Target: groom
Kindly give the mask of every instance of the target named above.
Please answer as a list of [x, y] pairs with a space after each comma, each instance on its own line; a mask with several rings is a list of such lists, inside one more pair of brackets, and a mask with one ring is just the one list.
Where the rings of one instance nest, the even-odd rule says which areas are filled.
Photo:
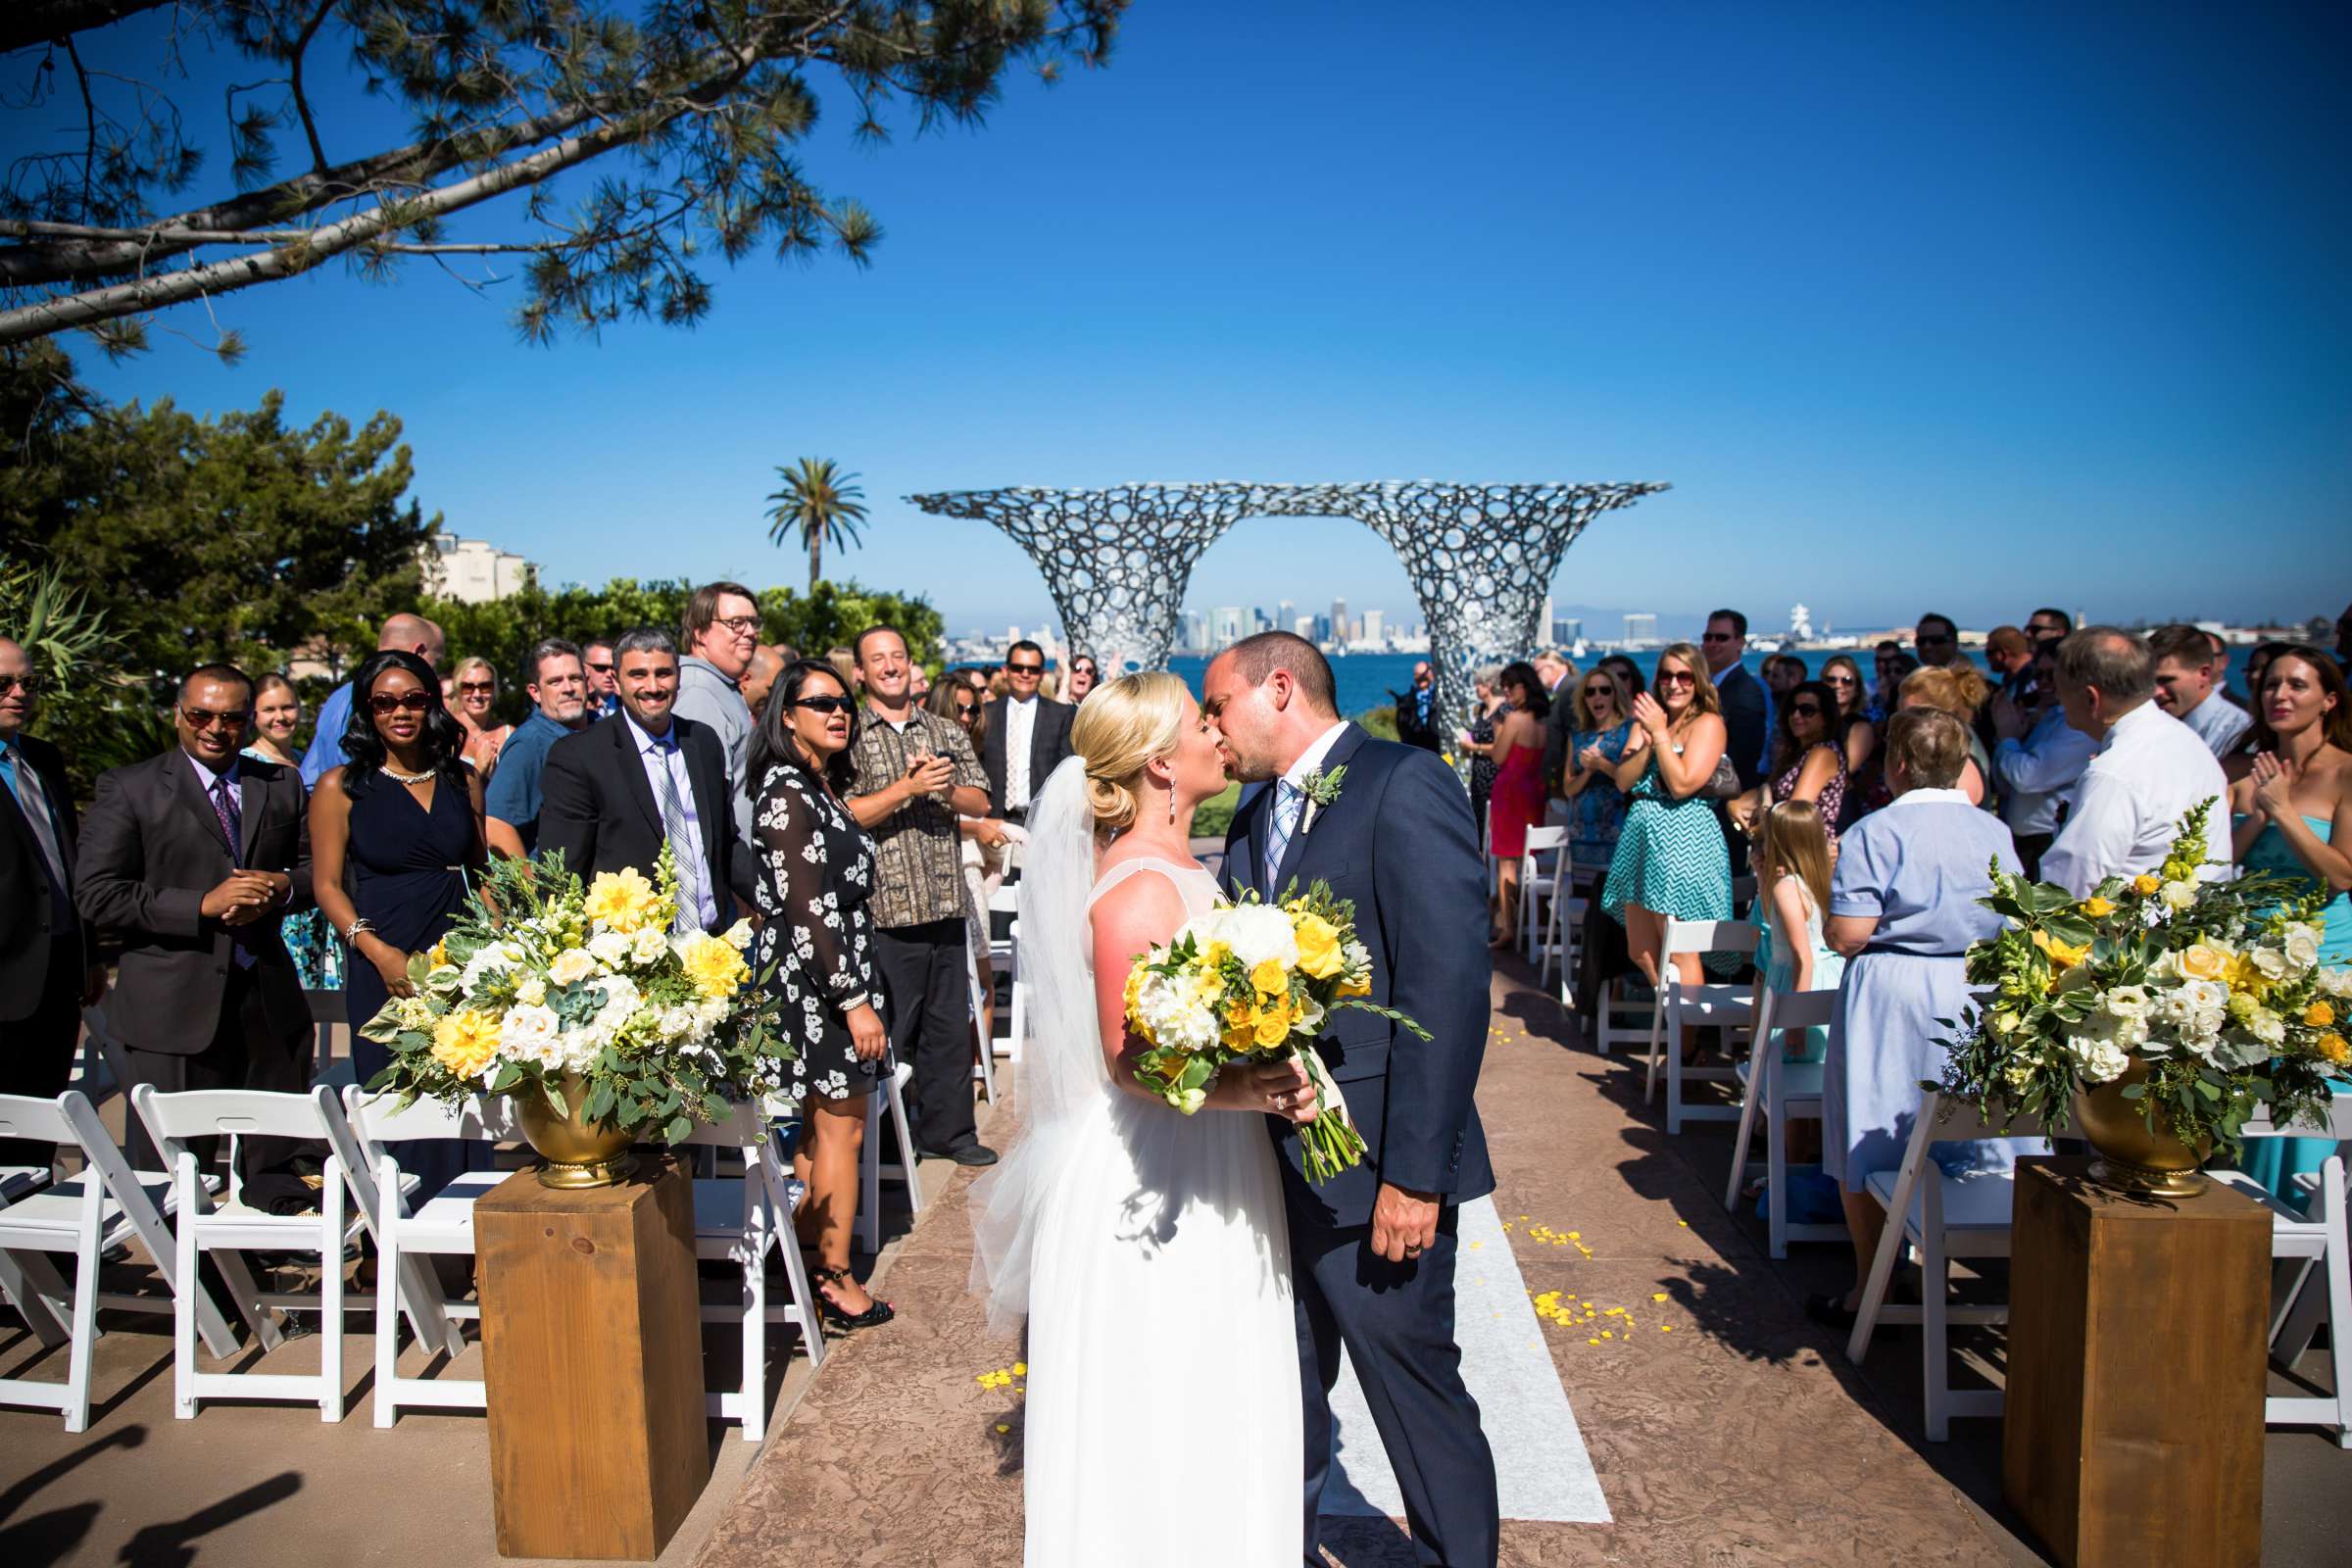
[[[1317, 1188], [1304, 1179], [1299, 1141], [1279, 1123], [1304, 1392], [1306, 1562], [1321, 1563], [1316, 1524], [1334, 1438], [1328, 1401], [1346, 1344], [1402, 1493], [1419, 1562], [1468, 1568], [1497, 1560], [1498, 1504], [1494, 1464], [1461, 1373], [1454, 1329], [1456, 1205], [1494, 1188], [1473, 1096], [1488, 1030], [1490, 972], [1482, 861], [1465, 790], [1436, 755], [1378, 740], [1338, 716], [1332, 669], [1311, 643], [1272, 630], [1243, 640], [1216, 657], [1203, 675], [1204, 712], [1219, 729], [1230, 774], [1263, 787], [1234, 816], [1223, 876], [1233, 896], [1252, 888], [1272, 903], [1296, 880], [1301, 891], [1318, 878], [1354, 906], [1357, 933], [1372, 955], [1372, 1001], [1416, 1018], [1434, 1037], [1425, 1042], [1368, 1011], [1339, 1011], [1318, 1048], [1368, 1149], [1362, 1164]], [[1318, 778], [1329, 803], [1309, 807], [1305, 789]]]

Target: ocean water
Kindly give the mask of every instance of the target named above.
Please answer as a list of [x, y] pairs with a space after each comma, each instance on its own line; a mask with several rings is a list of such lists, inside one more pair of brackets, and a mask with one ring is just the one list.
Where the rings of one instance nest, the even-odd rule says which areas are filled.
[[[1393, 703], [1395, 694], [1409, 687], [1414, 663], [1423, 656], [1408, 654], [1358, 654], [1331, 660], [1342, 712], [1350, 715]], [[1198, 694], [1207, 659], [1197, 656], [1181, 656], [1170, 660], [1170, 670], [1184, 678]], [[2244, 694], [2243, 662], [2251, 648], [2232, 645], [2230, 660], [2230, 686]], [[1653, 671], [1659, 651], [1649, 650], [1629, 654], [1646, 680]], [[1872, 652], [1866, 650], [1848, 651], [1861, 666], [1865, 684], [1875, 681]], [[1798, 655], [1815, 676], [1835, 651], [1811, 651]], [[1742, 662], [1760, 677], [1765, 655], [1750, 652]], [[1598, 653], [1579, 662], [1580, 669], [1588, 668], [1602, 656]], [[1976, 666], [1991, 678], [1981, 659]]]

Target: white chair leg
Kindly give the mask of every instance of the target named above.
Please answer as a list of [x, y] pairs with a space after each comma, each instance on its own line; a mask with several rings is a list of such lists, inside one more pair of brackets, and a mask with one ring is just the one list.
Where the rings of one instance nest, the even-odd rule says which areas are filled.
[[826, 1349], [816, 1298], [792, 1228], [789, 1215], [784, 1222], [786, 1232], [780, 1250], [788, 1283], [795, 1301], [803, 1346], [812, 1370], [822, 1365]]
[[1645, 1102], [1655, 1098], [1663, 1055], [1663, 1035], [1666, 1025], [1666, 1013], [1670, 1004], [1669, 994], [1662, 983], [1657, 991], [1651, 1017], [1648, 1059], [1644, 1090]]
[[[89, 1421], [91, 1366], [97, 1330], [95, 1321], [99, 1283], [99, 1250], [95, 1233], [86, 1233], [77, 1255], [77, 1270], [72, 1299], [72, 1335], [64, 1429], [71, 1434], [85, 1431]], [[83, 1181], [97, 1185], [96, 1172], [84, 1171]]]
[[65, 1304], [68, 1293], [63, 1281], [38, 1253], [27, 1252], [21, 1255], [0, 1251], [0, 1296], [15, 1305], [44, 1347], [52, 1349], [71, 1342], [70, 1310]]
[[192, 1419], [196, 1413], [194, 1379], [195, 1317], [192, 1297], [198, 1287], [198, 1252], [195, 1226], [199, 1200], [195, 1154], [184, 1152], [179, 1157], [177, 1227], [175, 1242], [177, 1280], [173, 1293], [173, 1371], [175, 1419]]
[[[321, 1190], [320, 1250], [320, 1413], [322, 1422], [339, 1423], [344, 1416], [345, 1397], [342, 1375], [342, 1353], [345, 1335], [343, 1254], [345, 1190], [336, 1159], [328, 1158]], [[397, 1296], [396, 1276], [378, 1280], [379, 1294]]]
[[1937, 1206], [1931, 1200], [1922, 1243], [1923, 1265], [1921, 1321], [1925, 1377], [1926, 1437], [1931, 1443], [1948, 1442], [1952, 1400], [1949, 1386], [1947, 1269], [1940, 1224], [1936, 1223]]
[[1683, 1128], [1684, 1096], [1683, 1091], [1683, 1066], [1684, 1035], [1682, 1014], [1678, 1000], [1667, 1021], [1664, 1054], [1665, 1057], [1667, 1129], [1671, 1135], [1679, 1135]]
[[919, 1215], [923, 1206], [919, 1170], [910, 1124], [902, 1090], [895, 1075], [885, 1078], [889, 1113], [896, 1129], [896, 1139], [911, 1214]]
[[1787, 1153], [1788, 1119], [1778, 1092], [1778, 1069], [1769, 1047], [1766, 1052], [1765, 1080], [1767, 1086], [1767, 1202], [1769, 1254], [1777, 1260], [1788, 1256], [1788, 1163]]
[[[860, 1200], [854, 1226], [859, 1245], [870, 1257], [880, 1251], [880, 1130], [882, 1094], [878, 1092], [866, 1096], [864, 1134], [860, 1152]], [[887, 1068], [882, 1081], [885, 1086], [891, 1082]]]
[[[399, 1279], [403, 1259], [396, 1223], [388, 1213], [378, 1229], [379, 1250], [374, 1318], [374, 1373], [372, 1426], [386, 1430], [395, 1424], [399, 1402], [396, 1376], [399, 1319], [395, 1292], [388, 1283]], [[388, 1210], [396, 1197], [384, 1204]]]
[[742, 1440], [758, 1444], [763, 1435], [765, 1384], [765, 1237], [747, 1230], [745, 1244], [752, 1251], [744, 1273], [745, 1306], [742, 1341], [739, 1427]]

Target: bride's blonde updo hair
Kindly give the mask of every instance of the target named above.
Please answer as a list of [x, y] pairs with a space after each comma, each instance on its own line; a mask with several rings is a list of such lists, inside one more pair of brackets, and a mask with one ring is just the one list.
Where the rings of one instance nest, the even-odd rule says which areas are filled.
[[1090, 804], [1099, 833], [1115, 834], [1132, 826], [1140, 813], [1143, 772], [1150, 760], [1170, 755], [1178, 744], [1190, 693], [1184, 681], [1171, 673], [1152, 671], [1124, 675], [1095, 689], [1077, 710], [1071, 732], [1072, 750], [1084, 760]]

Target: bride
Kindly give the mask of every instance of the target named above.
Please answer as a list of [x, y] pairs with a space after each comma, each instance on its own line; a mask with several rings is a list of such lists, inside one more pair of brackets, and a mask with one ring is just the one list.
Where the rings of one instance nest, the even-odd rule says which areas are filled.
[[1071, 758], [1054, 770], [1032, 812], [1019, 905], [1022, 966], [1036, 1002], [1022, 1064], [1023, 1141], [973, 1189], [976, 1288], [986, 1289], [992, 1327], [1007, 1331], [1026, 1315], [1025, 1561], [1029, 1568], [1216, 1564], [1288, 1568], [1303, 1559], [1300, 1370], [1282, 1193], [1265, 1115], [1311, 1120], [1314, 1096], [1295, 1067], [1225, 1074], [1200, 1112], [1187, 1117], [1133, 1083], [1123, 988], [1133, 960], [1216, 901], [1216, 883], [1187, 848], [1194, 808], [1226, 786], [1217, 739], [1179, 677], [1144, 672], [1096, 689], [1074, 718]]

